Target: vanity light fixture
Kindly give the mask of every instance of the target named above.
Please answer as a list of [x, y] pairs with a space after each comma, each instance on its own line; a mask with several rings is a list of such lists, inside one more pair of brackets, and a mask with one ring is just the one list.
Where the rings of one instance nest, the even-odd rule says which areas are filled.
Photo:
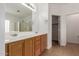
[[34, 4], [30, 3], [20, 3], [31, 10], [35, 12], [36, 10], [36, 6], [35, 8]]

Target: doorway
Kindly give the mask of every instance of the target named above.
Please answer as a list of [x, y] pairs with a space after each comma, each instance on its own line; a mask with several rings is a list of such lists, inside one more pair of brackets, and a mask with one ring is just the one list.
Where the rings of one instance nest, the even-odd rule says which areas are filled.
[[55, 45], [59, 45], [59, 44], [60, 38], [59, 40], [60, 36], [60, 16], [54, 15], [52, 15], [52, 46]]

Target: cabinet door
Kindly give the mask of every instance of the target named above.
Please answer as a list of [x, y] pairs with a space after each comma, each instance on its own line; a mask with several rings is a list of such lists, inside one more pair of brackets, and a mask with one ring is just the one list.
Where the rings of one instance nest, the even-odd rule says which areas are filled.
[[9, 56], [22, 56], [24, 54], [22, 53], [23, 47], [23, 42], [25, 41], [19, 41], [11, 43], [9, 45]]
[[8, 47], [9, 49], [8, 44], [5, 44], [5, 56], [8, 56], [10, 54], [8, 53], [9, 51]]
[[47, 36], [48, 35], [44, 34], [40, 36], [41, 38], [41, 54], [47, 47]]
[[44, 39], [44, 35], [39, 36], [41, 37], [41, 54], [44, 50], [44, 43], [45, 45]]
[[45, 34], [44, 37], [44, 49], [48, 48], [47, 47], [47, 34]]
[[39, 56], [41, 53], [41, 48], [40, 44], [41, 44], [40, 40], [40, 36], [36, 36], [34, 40], [34, 48], [35, 56]]
[[25, 44], [24, 55], [27, 56], [33, 56], [34, 55], [34, 51], [33, 48], [34, 50], [33, 43], [33, 38], [30, 38], [25, 40]]

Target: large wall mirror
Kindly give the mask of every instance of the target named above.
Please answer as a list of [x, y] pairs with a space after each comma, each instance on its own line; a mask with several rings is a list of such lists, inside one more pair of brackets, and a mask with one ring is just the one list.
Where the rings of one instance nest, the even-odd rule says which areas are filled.
[[[23, 32], [32, 31], [32, 10], [31, 10], [20, 3], [6, 3], [5, 6], [5, 17], [6, 15], [5, 24], [5, 32]], [[28, 3], [28, 5], [29, 5], [29, 4]]]

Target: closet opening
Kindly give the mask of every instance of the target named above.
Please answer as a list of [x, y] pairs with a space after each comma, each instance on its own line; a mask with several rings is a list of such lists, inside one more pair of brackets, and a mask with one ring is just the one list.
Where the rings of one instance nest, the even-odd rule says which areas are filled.
[[52, 46], [56, 46], [57, 45], [58, 46], [59, 45], [60, 37], [60, 16], [54, 15], [52, 15]]

